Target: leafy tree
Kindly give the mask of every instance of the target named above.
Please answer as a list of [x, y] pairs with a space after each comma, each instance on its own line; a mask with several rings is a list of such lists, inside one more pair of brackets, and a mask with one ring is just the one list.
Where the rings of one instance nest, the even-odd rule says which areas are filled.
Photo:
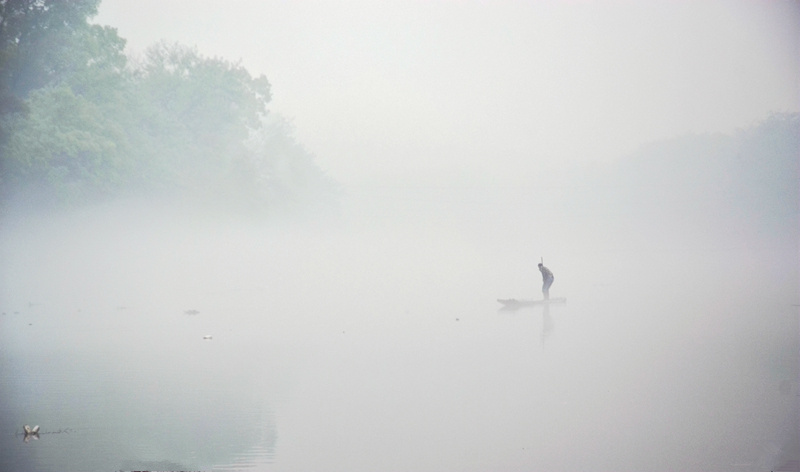
[[[87, 20], [96, 14], [99, 0], [0, 0], [0, 92], [3, 96], [3, 104], [17, 104], [31, 91], [57, 82], [85, 63], [88, 54], [76, 59], [76, 53], [91, 53], [80, 46], [88, 28]], [[11, 108], [4, 108], [0, 112], [8, 112]]]
[[195, 48], [161, 42], [150, 48], [132, 68], [123, 52], [125, 43], [112, 28], [88, 24], [87, 19], [95, 14], [99, 0], [0, 0], [0, 198], [15, 196], [42, 203], [81, 202], [96, 198], [109, 198], [133, 191], [159, 192], [230, 203], [251, 208], [276, 207], [308, 208], [332, 196], [333, 185], [313, 162], [313, 157], [293, 139], [291, 129], [280, 120], [267, 119], [271, 88], [265, 76], [253, 77], [241, 64], [201, 55]]
[[260, 118], [267, 113], [267, 105], [271, 98], [270, 85], [265, 76], [253, 78], [247, 70], [239, 64], [232, 63], [223, 59], [202, 57], [196, 49], [176, 44], [168, 44], [161, 42], [147, 49], [145, 62], [141, 67], [141, 80], [146, 94], [164, 110], [177, 118], [186, 130], [210, 145], [224, 138], [244, 139], [247, 135], [247, 129], [260, 127]]
[[120, 109], [121, 92], [124, 88], [126, 59], [123, 52], [125, 42], [111, 28], [89, 25], [87, 20], [96, 13], [99, 0], [0, 0], [0, 173], [0, 182], [4, 195], [19, 191], [22, 186], [35, 184], [40, 192], [39, 199], [56, 198], [69, 201], [102, 188], [107, 193], [120, 177], [119, 162], [125, 142], [109, 115], [115, 109]]
[[336, 210], [340, 191], [336, 183], [315, 164], [313, 155], [294, 139], [294, 129], [288, 121], [278, 116], [271, 116], [264, 120], [264, 126], [252, 134], [248, 142], [249, 153], [247, 159], [239, 164], [243, 174], [248, 176], [252, 187], [258, 195], [254, 198], [277, 204], [283, 209], [292, 212], [328, 212]]
[[137, 161], [148, 162], [148, 179], [162, 186], [176, 186], [183, 189], [216, 187], [224, 183], [232, 161], [240, 159], [245, 152], [243, 143], [251, 131], [259, 128], [270, 98], [270, 84], [264, 76], [253, 78], [243, 66], [221, 59], [203, 57], [196, 49], [176, 44], [168, 44], [161, 42], [149, 48], [142, 63], [134, 73], [134, 87], [137, 100], [138, 119], [131, 131], [147, 153], [137, 155]]
[[84, 200], [93, 195], [110, 195], [123, 178], [128, 164], [123, 158], [127, 141], [125, 133], [118, 123], [105, 118], [102, 109], [86, 98], [76, 94], [68, 86], [44, 88], [31, 93], [29, 100], [29, 112], [26, 117], [12, 122], [11, 134], [4, 148], [4, 152], [11, 163], [8, 182], [13, 190], [31, 186], [38, 194], [35, 200], [71, 202]]

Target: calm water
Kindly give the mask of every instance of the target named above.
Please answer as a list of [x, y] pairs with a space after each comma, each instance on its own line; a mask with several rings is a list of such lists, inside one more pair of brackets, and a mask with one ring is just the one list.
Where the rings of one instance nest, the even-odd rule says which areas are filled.
[[[61, 220], [37, 219], [17, 221], [3, 229], [0, 332], [0, 470], [83, 471], [134, 470], [516, 471], [523, 470], [769, 470], [798, 457], [798, 279], [796, 249], [754, 244], [670, 248], [605, 242], [558, 244], [533, 228], [421, 225], [416, 228], [369, 226], [315, 230], [270, 230], [239, 224], [178, 224], [170, 220], [102, 219], [87, 213]], [[551, 293], [569, 299], [566, 304], [501, 312], [495, 298], [538, 296], [540, 248], [557, 277]], [[41, 425], [39, 439], [24, 441], [23, 424]]]

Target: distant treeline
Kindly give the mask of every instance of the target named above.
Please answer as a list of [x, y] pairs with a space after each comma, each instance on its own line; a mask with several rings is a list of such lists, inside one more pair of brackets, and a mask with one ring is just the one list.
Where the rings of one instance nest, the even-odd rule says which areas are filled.
[[125, 42], [114, 28], [88, 23], [96, 13], [100, 0], [0, 0], [0, 196], [4, 200], [40, 205], [73, 205], [140, 194], [181, 198], [260, 211], [321, 208], [336, 202], [336, 186], [315, 163], [313, 157], [294, 139], [291, 127], [284, 120], [269, 114], [270, 84], [264, 76], [254, 77], [240, 64], [203, 56], [195, 49], [177, 44], [155, 43], [142, 57], [130, 58], [124, 54]]
[[679, 137], [649, 144], [584, 180], [580, 193], [587, 212], [603, 218], [606, 223], [626, 224], [632, 231], [641, 230], [650, 234], [665, 234], [685, 231], [718, 234], [720, 230], [728, 234], [757, 235], [797, 241], [800, 229], [800, 113], [776, 113], [758, 123], [730, 134], [702, 134]]

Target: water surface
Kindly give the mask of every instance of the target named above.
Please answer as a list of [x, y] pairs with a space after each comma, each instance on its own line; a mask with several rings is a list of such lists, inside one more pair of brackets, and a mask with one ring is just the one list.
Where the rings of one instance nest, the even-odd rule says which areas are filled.
[[[151, 215], [127, 219], [88, 212], [64, 218], [23, 219], [3, 228], [0, 357], [3, 378], [0, 417], [0, 470], [271, 470], [388, 471], [583, 470], [769, 470], [797, 457], [798, 365], [798, 276], [794, 248], [775, 245], [662, 246], [575, 238], [558, 243], [537, 225], [374, 225], [279, 229], [236, 222], [178, 221]], [[499, 312], [496, 298], [537, 297], [541, 279], [536, 269], [542, 246], [549, 248], [546, 263], [557, 274], [551, 295], [567, 297], [567, 304]], [[23, 424], [41, 424], [41, 437], [24, 442]]]

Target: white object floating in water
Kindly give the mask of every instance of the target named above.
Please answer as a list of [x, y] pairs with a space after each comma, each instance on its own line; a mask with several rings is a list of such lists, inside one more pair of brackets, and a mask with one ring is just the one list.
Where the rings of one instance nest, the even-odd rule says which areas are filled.
[[203, 336], [203, 339], [206, 340], [211, 340], [212, 338], [212, 336], [210, 335], [207, 335]]
[[32, 438], [38, 441], [39, 437], [39, 426], [37, 425], [32, 428], [28, 425], [24, 425], [23, 430], [24, 428], [24, 437], [23, 439], [26, 443]]

